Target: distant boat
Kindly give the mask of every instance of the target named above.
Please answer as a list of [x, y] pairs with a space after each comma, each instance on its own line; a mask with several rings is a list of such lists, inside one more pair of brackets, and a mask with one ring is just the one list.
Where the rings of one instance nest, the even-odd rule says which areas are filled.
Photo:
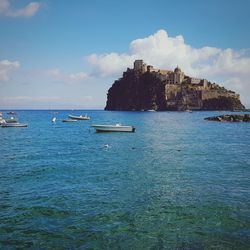
[[74, 120], [90, 120], [90, 116], [89, 118], [86, 114], [85, 116], [79, 115], [81, 116], [68, 115], [68, 117]]
[[77, 122], [79, 120], [73, 119], [63, 119], [62, 122]]
[[10, 119], [5, 119], [5, 122], [8, 123], [18, 123], [18, 119], [13, 117], [10, 117]]
[[117, 125], [92, 125], [92, 127], [96, 129], [96, 132], [135, 132], [135, 127], [131, 126], [126, 126], [119, 124], [115, 124]]
[[2, 112], [0, 112], [0, 126], [1, 124], [6, 122], [3, 118], [2, 116]]
[[1, 116], [0, 118], [0, 125], [4, 123], [6, 123], [6, 122]]
[[0, 126], [3, 127], [26, 127], [29, 125], [27, 124], [23, 124], [18, 122], [14, 123], [13, 122], [11, 123], [4, 123]]
[[153, 109], [149, 109], [151, 110], [146, 110], [149, 112], [157, 112]]
[[6, 114], [11, 115], [17, 114], [15, 112], [11, 111]]
[[53, 117], [51, 121], [51, 122], [55, 123], [56, 121], [56, 117]]

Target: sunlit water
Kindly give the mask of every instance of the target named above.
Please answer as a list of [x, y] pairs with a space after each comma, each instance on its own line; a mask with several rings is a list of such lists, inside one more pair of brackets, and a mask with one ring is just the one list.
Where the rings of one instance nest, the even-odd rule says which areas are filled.
[[[0, 249], [162, 249], [250, 249], [250, 123], [223, 123], [204, 121], [205, 117], [222, 113], [214, 112], [122, 112], [88, 111], [91, 120], [72, 123], [61, 123], [61, 119], [66, 118], [68, 114], [85, 114], [87, 111], [61, 111], [57, 114], [52, 114], [47, 111], [18, 111], [19, 121], [29, 123], [28, 128], [0, 128]], [[90, 128], [90, 124], [113, 124], [118, 123], [136, 126], [136, 133], [97, 133]], [[57, 116], [57, 121], [54, 125], [50, 119]]]

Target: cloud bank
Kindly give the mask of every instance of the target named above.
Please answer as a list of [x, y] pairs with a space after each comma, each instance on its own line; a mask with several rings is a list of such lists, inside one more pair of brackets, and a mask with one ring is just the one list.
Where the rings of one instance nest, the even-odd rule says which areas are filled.
[[18, 61], [14, 61], [12, 62], [8, 60], [4, 60], [0, 61], [0, 83], [3, 82], [5, 82], [9, 80], [13, 72], [19, 68], [20, 67], [20, 63]]
[[61, 70], [57, 68], [48, 70], [44, 71], [45, 75], [49, 76], [56, 80], [67, 83], [73, 83], [82, 82], [90, 77], [87, 73], [83, 72], [72, 73], [68, 74], [65, 73]]
[[9, 0], [0, 0], [0, 13], [1, 13], [6, 16], [15, 17], [30, 17], [35, 15], [41, 6], [41, 4], [37, 2], [32, 2], [28, 4], [28, 5], [24, 7], [19, 9], [15, 9], [15, 10], [11, 8]]
[[115, 52], [106, 54], [92, 54], [86, 57], [86, 59], [94, 68], [93, 72], [97, 76], [105, 77], [109, 76], [118, 77], [128, 67], [133, 67], [133, 63], [135, 59], [143, 59], [146, 63], [158, 68], [167, 69], [173, 69], [178, 65], [187, 75], [204, 78], [218, 83], [241, 94], [243, 102], [250, 104], [250, 99], [246, 93], [250, 93], [250, 86], [249, 82], [250, 76], [250, 63], [249, 50], [245, 49], [238, 51], [228, 48], [229, 49], [224, 49], [208, 46], [200, 48], [195, 48], [186, 43], [182, 35], [179, 35], [171, 38], [165, 30], [159, 30], [156, 33], [145, 38], [137, 39], [131, 42], [127, 53], [120, 54]]

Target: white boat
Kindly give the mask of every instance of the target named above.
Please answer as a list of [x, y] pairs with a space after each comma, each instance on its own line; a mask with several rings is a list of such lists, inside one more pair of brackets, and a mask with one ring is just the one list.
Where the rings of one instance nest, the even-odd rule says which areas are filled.
[[119, 124], [115, 124], [117, 125], [92, 125], [92, 127], [96, 129], [96, 132], [135, 132], [135, 127], [131, 126], [126, 126]]
[[0, 112], [0, 126], [1, 124], [6, 122], [3, 118], [2, 116], [2, 112]]
[[4, 123], [0, 126], [3, 127], [26, 127], [29, 125], [27, 124], [23, 124], [18, 122], [14, 123], [13, 122], [11, 123]]
[[10, 119], [5, 119], [5, 122], [8, 123], [17, 123], [18, 121], [18, 119], [13, 117], [10, 117]]
[[81, 116], [68, 115], [68, 117], [74, 120], [90, 120], [90, 116], [89, 118], [86, 114], [85, 116], [79, 115]]
[[56, 122], [56, 117], [53, 117], [51, 121], [54, 123]]
[[7, 122], [3, 119], [0, 119], [0, 125], [4, 123], [5, 123]]

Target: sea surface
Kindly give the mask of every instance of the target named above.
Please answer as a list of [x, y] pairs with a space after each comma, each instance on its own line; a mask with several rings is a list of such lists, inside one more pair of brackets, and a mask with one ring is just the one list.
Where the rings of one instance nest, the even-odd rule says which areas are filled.
[[[28, 128], [0, 128], [0, 249], [250, 249], [250, 123], [224, 123], [205, 121], [204, 117], [222, 114], [226, 112], [141, 112], [81, 111], [36, 111], [17, 111], [18, 120], [29, 123]], [[136, 133], [96, 133], [90, 124], [114, 124], [135, 125]], [[87, 113], [92, 120], [72, 123], [62, 123], [60, 119], [67, 118], [68, 114], [81, 115]], [[52, 117], [57, 117], [57, 123], [51, 123]]]

